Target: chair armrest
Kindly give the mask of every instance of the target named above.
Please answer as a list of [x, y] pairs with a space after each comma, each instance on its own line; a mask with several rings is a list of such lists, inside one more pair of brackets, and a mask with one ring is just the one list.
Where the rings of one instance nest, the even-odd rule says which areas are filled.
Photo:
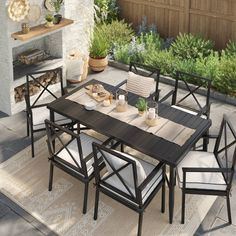
[[114, 87], [118, 88], [127, 83], [127, 80], [125, 80], [123, 81]]
[[174, 92], [174, 90], [172, 90], [166, 94], [163, 98], [159, 100], [160, 103], [164, 102], [166, 100], [171, 96], [173, 96]]
[[161, 90], [160, 89], [156, 92], [154, 92], [148, 97], [152, 100], [154, 100], [158, 102], [159, 98], [159, 95]]
[[[165, 171], [164, 170], [165, 164], [161, 162], [152, 170], [152, 171], [146, 178], [138, 187], [138, 188], [141, 193], [144, 189], [152, 179], [153, 179], [160, 169], [163, 169], [163, 172]], [[165, 173], [161, 173], [164, 175]]]

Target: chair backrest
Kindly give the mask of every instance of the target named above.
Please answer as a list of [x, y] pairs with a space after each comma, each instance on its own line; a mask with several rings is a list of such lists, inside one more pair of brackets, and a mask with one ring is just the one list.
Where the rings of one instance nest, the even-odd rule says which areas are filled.
[[46, 131], [47, 135], [47, 141], [50, 158], [62, 165], [82, 174], [83, 176], [87, 177], [88, 175], [86, 162], [88, 162], [92, 157], [92, 155], [86, 158], [87, 159], [83, 158], [83, 154], [81, 142], [79, 135], [55, 123], [48, 120], [45, 120]]
[[233, 181], [233, 176], [235, 171], [236, 155], [236, 131], [232, 124], [226, 115], [224, 115], [221, 124], [219, 134], [216, 140], [214, 151], [214, 153], [217, 159], [218, 163], [221, 168], [226, 168], [230, 170], [229, 172], [225, 172], [224, 175], [226, 181], [229, 186], [231, 187], [232, 179]]
[[[64, 95], [63, 80], [62, 71], [62, 67], [59, 67], [54, 69], [41, 71], [34, 72], [26, 75], [26, 92], [25, 97], [27, 109], [29, 110], [35, 107], [44, 106], [45, 106], [50, 102], [54, 100], [63, 95]], [[32, 93], [31, 89], [31, 85], [39, 87], [38, 88], [39, 92], [33, 96], [33, 99], [31, 99], [31, 95]], [[58, 87], [56, 92], [54, 87], [54, 89], [53, 90], [51, 85], [56, 84], [54, 83], [58, 83], [59, 89]], [[45, 76], [46, 74], [47, 78], [43, 83], [41, 76]], [[45, 97], [47, 97], [47, 102], [45, 98]]]
[[[96, 144], [98, 143], [93, 143], [94, 167], [96, 184], [110, 192], [111, 195], [117, 193], [115, 196], [117, 197], [117, 194], [126, 198], [138, 204], [142, 203], [141, 193], [138, 188], [138, 182], [142, 181], [142, 179], [138, 179], [138, 175], [137, 170], [140, 171], [134, 158], [131, 157], [127, 154], [122, 153], [111, 149], [109, 149], [102, 145]], [[105, 163], [106, 168], [107, 172], [105, 174], [99, 167], [100, 163]]]
[[[147, 79], [151, 78], [154, 79], [154, 85], [151, 89], [150, 93], [152, 92], [156, 93], [154, 95], [155, 100], [158, 101], [159, 97], [159, 87], [160, 69], [158, 68], [154, 68], [154, 67], [142, 64], [131, 62], [129, 66], [129, 72], [132, 72], [137, 75], [142, 76], [142, 77], [144, 80], [146, 76]], [[148, 86], [148, 83], [145, 84], [145, 81], [143, 86], [139, 87], [139, 89], [143, 89], [143, 87]], [[138, 95], [141, 95], [139, 94], [135, 93]]]
[[[207, 114], [208, 111], [209, 113], [210, 105], [210, 98], [211, 80], [200, 76], [179, 71], [176, 72], [175, 81], [175, 87], [172, 99], [172, 105], [178, 105], [192, 110], [198, 113], [199, 114]], [[203, 87], [207, 89], [207, 93], [206, 96], [199, 97], [198, 93], [201, 88], [203, 88]], [[183, 88], [188, 92], [186, 93], [182, 93], [178, 92], [179, 88], [181, 82], [183, 84]]]

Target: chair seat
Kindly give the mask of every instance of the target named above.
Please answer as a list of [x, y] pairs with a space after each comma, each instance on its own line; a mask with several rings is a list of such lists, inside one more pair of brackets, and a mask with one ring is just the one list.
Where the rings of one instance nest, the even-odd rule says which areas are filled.
[[[227, 185], [226, 184], [223, 174], [219, 172], [198, 172], [192, 173], [188, 172], [186, 175], [186, 188], [196, 189], [219, 190], [226, 190]], [[178, 165], [177, 170], [177, 176], [179, 183], [179, 185], [182, 189], [183, 185], [183, 173], [182, 168], [187, 167], [194, 168], [192, 167], [205, 168], [219, 168], [219, 165], [213, 153], [198, 151], [190, 151], [186, 156], [182, 162]]]
[[[142, 193], [142, 199], [143, 205], [145, 202], [156, 187], [162, 180], [162, 169], [160, 169], [152, 179], [143, 190]], [[111, 185], [125, 193], [129, 195], [131, 195], [129, 193], [118, 177], [115, 175], [114, 175], [103, 181]], [[138, 160], [142, 166], [145, 172], [146, 176], [148, 176], [152, 171], [155, 167], [155, 166], [142, 160], [138, 159]], [[137, 205], [136, 203], [132, 201], [112, 190], [107, 188], [102, 184], [101, 184], [103, 187], [114, 193], [120, 197], [125, 199], [125, 200], [129, 201], [134, 204]], [[133, 195], [135, 196], [135, 189], [129, 186], [129, 188]], [[105, 178], [108, 174], [109, 173], [104, 173], [106, 174], [102, 177]]]
[[[197, 115], [198, 113], [192, 110], [186, 108], [180, 107], [182, 106], [172, 105], [173, 108], [186, 112], [193, 115]], [[205, 115], [201, 115], [201, 118], [206, 119], [207, 119], [207, 116]]]
[[[84, 133], [82, 133], [78, 136], [80, 136], [81, 144], [83, 152], [83, 158], [87, 157], [87, 156], [93, 152], [92, 147], [92, 143], [95, 142], [101, 144], [101, 141], [88, 135]], [[81, 168], [81, 163], [79, 154], [78, 149], [77, 140], [75, 139], [67, 145], [67, 147], [71, 154], [75, 159]], [[56, 156], [71, 164], [77, 167], [76, 163], [73, 160], [68, 152], [64, 147]], [[87, 164], [87, 168], [88, 176], [90, 176], [93, 172], [94, 168], [93, 167], [94, 159], [92, 158], [85, 164]]]
[[[34, 129], [41, 129], [45, 128], [45, 122], [44, 124], [45, 119], [49, 119], [50, 121], [50, 113], [46, 106], [42, 106], [44, 107], [33, 108], [32, 111], [33, 119], [33, 123]], [[60, 124], [58, 125], [68, 124], [72, 122], [71, 120], [57, 113], [54, 113], [55, 123]]]

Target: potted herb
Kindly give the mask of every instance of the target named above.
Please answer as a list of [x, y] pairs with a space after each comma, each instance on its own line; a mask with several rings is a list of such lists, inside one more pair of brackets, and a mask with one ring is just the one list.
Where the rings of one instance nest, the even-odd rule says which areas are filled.
[[107, 54], [108, 56], [108, 47], [109, 49], [108, 43], [106, 39], [106, 36], [102, 30], [98, 27], [96, 27], [93, 33], [92, 39], [90, 43], [90, 49], [89, 65], [92, 70], [96, 72], [100, 72], [104, 70], [106, 67], [108, 63]]
[[53, 3], [53, 4], [55, 11], [56, 14], [54, 16], [54, 24], [59, 24], [62, 18], [62, 15], [59, 13], [64, 2], [62, 1], [64, 0], [54, 0]]
[[46, 24], [45, 26], [48, 27], [52, 27], [53, 25], [54, 16], [50, 14], [48, 14], [45, 16]]
[[145, 99], [141, 97], [139, 97], [136, 104], [135, 105], [136, 108], [138, 109], [139, 115], [143, 115], [146, 109], [147, 105], [147, 103]]

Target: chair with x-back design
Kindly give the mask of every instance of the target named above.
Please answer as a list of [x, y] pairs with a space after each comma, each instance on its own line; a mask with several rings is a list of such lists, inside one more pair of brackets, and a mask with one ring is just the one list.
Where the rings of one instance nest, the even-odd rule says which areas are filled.
[[[162, 189], [162, 213], [165, 209], [165, 166], [162, 162], [155, 166], [142, 160], [125, 153], [112, 149], [106, 147], [97, 143], [93, 143], [94, 162], [96, 186], [96, 191], [94, 215], [94, 219], [96, 220], [98, 215], [99, 193], [101, 192], [131, 209], [139, 213], [138, 234], [140, 236], [142, 229], [143, 213], [145, 209], [149, 204], [161, 187]], [[105, 170], [100, 168], [101, 162], [105, 163]]]
[[218, 136], [209, 136], [216, 139], [215, 147], [213, 152], [195, 151], [190, 151], [186, 156], [182, 162], [178, 165], [177, 170], [177, 178], [179, 182], [179, 185], [182, 189], [182, 224], [185, 220], [185, 195], [188, 194], [215, 195], [221, 196], [225, 196], [227, 204], [228, 218], [230, 225], [232, 222], [231, 216], [230, 201], [230, 192], [231, 190], [233, 177], [235, 172], [236, 154], [236, 132], [235, 128], [228, 118], [224, 115]]
[[[45, 130], [44, 120], [50, 118], [49, 110], [46, 108], [47, 104], [60, 97], [65, 94], [65, 90], [63, 86], [62, 69], [61, 67], [54, 69], [50, 70], [40, 71], [26, 75], [26, 88], [25, 99], [26, 105], [27, 127], [27, 136], [31, 136], [32, 157], [36, 156], [35, 155], [34, 142], [34, 133], [39, 132]], [[72, 121], [56, 113], [53, 119], [59, 124], [68, 125], [72, 125]], [[31, 85], [39, 87], [39, 93], [31, 97]], [[43, 82], [41, 79], [42, 74], [47, 76], [47, 82]], [[52, 86], [51, 85], [55, 83], [56, 81], [58, 85]], [[57, 86], [57, 89], [55, 89], [55, 86]]]
[[159, 97], [159, 83], [160, 69], [158, 68], [154, 68], [154, 67], [138, 63], [131, 62], [129, 66], [128, 78], [118, 85], [116, 86], [119, 87], [124, 88], [127, 92], [131, 92], [132, 93], [148, 99], [153, 99], [157, 101], [158, 101]]
[[[47, 141], [49, 153], [50, 168], [49, 181], [49, 191], [52, 191], [54, 166], [62, 170], [72, 176], [76, 178], [85, 184], [84, 192], [84, 196], [83, 213], [85, 214], [87, 210], [88, 188], [90, 182], [94, 176], [94, 169], [93, 165], [94, 161], [93, 155], [92, 144], [93, 142], [102, 143], [101, 141], [85, 133], [77, 134], [66, 128], [56, 124], [48, 120], [45, 120], [46, 129], [47, 137]], [[109, 143], [110, 139], [109, 139], [104, 142], [104, 145]]]
[[[171, 98], [171, 104], [173, 108], [186, 112], [191, 114], [200, 116], [205, 119], [209, 119], [210, 115], [210, 104], [211, 80], [197, 75], [179, 71], [177, 71], [174, 78], [175, 82], [174, 89], [172, 90], [159, 100], [163, 102], [169, 98]], [[203, 141], [204, 150], [207, 150], [207, 145], [209, 141], [206, 136]], [[199, 93], [203, 88], [207, 90], [205, 96], [199, 96]], [[181, 91], [180, 88], [184, 89], [186, 91]]]

